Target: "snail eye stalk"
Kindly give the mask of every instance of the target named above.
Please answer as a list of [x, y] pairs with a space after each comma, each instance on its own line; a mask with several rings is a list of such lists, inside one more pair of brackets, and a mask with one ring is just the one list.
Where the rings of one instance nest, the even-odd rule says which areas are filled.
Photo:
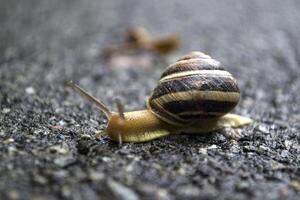
[[125, 119], [124, 110], [124, 106], [121, 102], [120, 99], [116, 99], [116, 101], [118, 113], [121, 119], [122, 118], [124, 121]]
[[72, 81], [72, 80], [67, 83], [68, 87], [69, 86], [75, 91], [85, 98], [91, 102], [96, 105], [96, 107], [106, 115], [107, 119], [109, 119], [111, 117], [112, 113], [108, 107], [98, 99], [90, 94], [78, 85], [76, 84]]

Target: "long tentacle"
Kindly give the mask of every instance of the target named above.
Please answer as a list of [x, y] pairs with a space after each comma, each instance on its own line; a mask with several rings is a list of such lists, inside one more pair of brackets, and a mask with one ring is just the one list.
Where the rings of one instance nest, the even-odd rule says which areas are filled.
[[74, 83], [72, 82], [74, 81], [69, 81], [67, 84], [73, 89], [77, 92], [82, 96], [96, 105], [97, 108], [105, 114], [108, 119], [111, 117], [112, 113], [108, 107], [98, 99], [90, 94], [78, 85]]

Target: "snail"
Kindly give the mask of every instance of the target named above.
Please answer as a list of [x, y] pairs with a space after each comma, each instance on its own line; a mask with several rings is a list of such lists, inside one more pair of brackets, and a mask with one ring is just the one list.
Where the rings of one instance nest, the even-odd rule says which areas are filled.
[[124, 112], [122, 104], [117, 101], [118, 112], [113, 112], [104, 104], [71, 81], [68, 83], [71, 87], [96, 105], [106, 116], [108, 120], [107, 128], [104, 131], [112, 140], [122, 142], [143, 142], [173, 134], [188, 133], [202, 134], [222, 130], [224, 136], [237, 139], [241, 134], [233, 129], [252, 123], [251, 118], [229, 113], [238, 103], [240, 98], [240, 92], [236, 81], [230, 73], [224, 70], [220, 62], [201, 52], [191, 52], [170, 65], [162, 74], [158, 84], [147, 101], [147, 109], [138, 111]]
[[177, 50], [180, 45], [180, 39], [178, 35], [176, 34], [169, 35], [165, 37], [156, 39], [157, 38], [152, 38], [146, 29], [142, 27], [133, 27], [128, 31], [127, 36], [127, 40], [125, 43], [116, 45], [112, 45], [104, 49], [104, 54], [105, 56], [109, 56], [115, 53], [121, 53], [133, 51], [147, 50], [150, 51], [163, 55], [169, 54], [174, 51]]

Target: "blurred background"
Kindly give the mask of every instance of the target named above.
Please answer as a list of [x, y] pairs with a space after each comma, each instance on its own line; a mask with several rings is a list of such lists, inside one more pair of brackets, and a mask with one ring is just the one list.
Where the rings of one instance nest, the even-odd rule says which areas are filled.
[[[300, 190], [299, 173], [299, 117], [300, 83], [299, 77], [300, 51], [300, 2], [296, 0], [259, 0], [193, 1], [167, 0], [163, 1], [113, 0], [43, 0], [0, 0], [0, 100], [1, 104], [0, 127], [1, 150], [0, 179], [0, 191], [3, 197], [10, 199], [55, 199], [59, 198], [74, 199], [90, 199], [107, 198], [136, 199], [140, 197], [159, 199], [201, 198], [208, 199], [235, 198], [239, 199], [262, 198], [273, 199], [282, 198], [297, 199]], [[222, 62], [237, 79], [242, 92], [242, 100], [234, 112], [252, 117], [257, 123], [244, 131], [252, 136], [241, 142], [230, 144], [221, 136], [207, 138], [173, 137], [140, 145], [125, 144], [121, 149], [107, 138], [98, 138], [95, 133], [106, 126], [104, 116], [63, 86], [71, 78], [113, 108], [115, 98], [121, 99], [127, 111], [145, 108], [144, 98], [150, 94], [165, 67], [186, 53], [198, 49]], [[111, 54], [108, 49], [127, 43], [128, 30], [135, 27], [143, 27], [153, 40], [175, 36], [176, 47], [168, 55], [150, 50], [123, 51]]]
[[[13, 1], [1, 1], [1, 28], [0, 37], [1, 63], [18, 58], [23, 61], [39, 62], [37, 68], [48, 71], [43, 80], [49, 83], [62, 78], [66, 79], [74, 77], [74, 71], [84, 70], [78, 66], [84, 64], [87, 71], [78, 75], [80, 79], [90, 76], [91, 71], [100, 73], [101, 68], [105, 68], [103, 61], [100, 56], [104, 48], [112, 44], [122, 43], [129, 28], [140, 26], [148, 30], [152, 37], [158, 38], [173, 34], [179, 35], [181, 40], [180, 47], [168, 62], [172, 62], [184, 53], [194, 50], [200, 50], [225, 63], [234, 74], [239, 74], [240, 79], [250, 80], [255, 76], [255, 80], [269, 79], [265, 84], [259, 84], [259, 88], [268, 89], [268, 84], [278, 86], [290, 80], [290, 70], [296, 70], [299, 59], [299, 24], [298, 2], [294, 1], [265, 1], [256, 0], [239, 2], [232, 0], [222, 2], [216, 1], [187, 1], [183, 3], [179, 1], [149, 1], [145, 2], [135, 1], [95, 1], [91, 0], [83, 1], [36, 1], [32, 0], [19, 2]], [[24, 75], [29, 79], [35, 79], [35, 71]], [[271, 75], [275, 69], [281, 79], [274, 79]], [[24, 65], [22, 69], [32, 68], [32, 65]], [[16, 71], [22, 70], [18, 67], [14, 67]], [[76, 75], [76, 80], [80, 81]]]

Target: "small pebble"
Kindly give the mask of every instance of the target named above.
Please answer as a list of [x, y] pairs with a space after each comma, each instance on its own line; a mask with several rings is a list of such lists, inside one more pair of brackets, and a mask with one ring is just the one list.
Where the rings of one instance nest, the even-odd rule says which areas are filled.
[[4, 131], [0, 131], [0, 137], [5, 136], [5, 132]]
[[62, 120], [61, 119], [58, 123], [58, 125], [62, 127], [65, 126], [66, 122]]
[[171, 198], [167, 190], [165, 189], [158, 189], [156, 193], [157, 199], [166, 200], [170, 200]]
[[243, 149], [245, 152], [256, 152], [257, 148], [255, 146], [251, 146], [247, 145], [248, 146], [244, 146]]
[[109, 162], [111, 159], [112, 158], [106, 157], [102, 157], [102, 161], [107, 162]]
[[8, 198], [12, 200], [16, 200], [20, 199], [20, 193], [19, 195], [18, 191], [14, 190], [9, 190], [7, 193]]
[[10, 144], [14, 142], [15, 140], [13, 138], [9, 138], [5, 140], [4, 139], [3, 144]]
[[207, 155], [207, 149], [205, 148], [200, 148], [198, 151], [200, 154]]
[[44, 185], [48, 183], [48, 180], [43, 176], [36, 174], [33, 176], [33, 180], [37, 183], [41, 185]]
[[18, 153], [18, 149], [17, 151], [16, 147], [12, 146], [9, 146], [7, 150], [8, 150], [8, 154], [11, 156], [16, 155], [14, 154]]
[[259, 125], [257, 128], [260, 132], [265, 133], [269, 133], [269, 129], [265, 126], [263, 125]]
[[87, 139], [91, 139], [91, 136], [87, 134], [81, 134], [80, 137], [80, 139], [86, 140]]
[[264, 145], [260, 145], [258, 149], [260, 153], [267, 153], [272, 152], [270, 148]]
[[290, 140], [286, 140], [285, 139], [284, 144], [287, 150], [289, 150], [294, 143], [294, 142]]
[[274, 160], [272, 160], [271, 163], [271, 168], [274, 170], [278, 170], [287, 168], [285, 166], [285, 165], [282, 164]]
[[3, 114], [6, 114], [10, 112], [12, 110], [8, 108], [3, 108], [2, 111]]
[[210, 146], [206, 149], [211, 149], [209, 150], [213, 149], [217, 149], [217, 145], [214, 144]]
[[289, 153], [287, 150], [283, 150], [283, 152], [282, 150], [280, 156], [284, 157], [284, 158], [288, 157]]
[[182, 176], [186, 174], [186, 170], [182, 167], [180, 167], [177, 171], [177, 175], [178, 175]]
[[65, 179], [67, 177], [68, 173], [66, 170], [56, 170], [52, 172], [53, 177], [55, 177], [57, 179]]
[[25, 90], [26, 93], [30, 95], [35, 94], [35, 89], [32, 87], [27, 87]]
[[240, 152], [240, 148], [237, 142], [233, 140], [230, 142], [230, 151], [231, 153], [235, 153], [236, 154]]
[[241, 181], [237, 183], [236, 188], [239, 192], [240, 191], [246, 190], [250, 188], [250, 183], [246, 181]]
[[121, 155], [126, 155], [130, 153], [131, 152], [127, 149], [123, 148], [121, 149], [117, 152]]
[[60, 167], [65, 167], [75, 162], [75, 159], [73, 157], [69, 156], [65, 156], [57, 158], [54, 160], [54, 162], [55, 164]]
[[68, 148], [67, 144], [63, 143], [61, 143], [63, 144], [55, 145], [48, 147], [48, 151], [51, 153], [56, 154], [67, 154], [69, 152], [69, 148]]
[[125, 186], [122, 184], [117, 182], [110, 179], [108, 181], [108, 185], [112, 192], [118, 199], [125, 200], [138, 200], [139, 198], [137, 194], [131, 189], [130, 188]]
[[93, 181], [97, 181], [95, 182], [103, 180], [105, 178], [105, 174], [101, 172], [96, 172], [98, 171], [91, 170], [89, 173], [89, 179]]
[[68, 186], [63, 186], [61, 190], [62, 196], [66, 198], [70, 198], [72, 193], [71, 188]]
[[182, 186], [178, 188], [177, 187], [177, 192], [180, 196], [189, 197], [195, 197], [199, 196], [201, 191], [200, 190], [199, 188], [192, 185], [185, 185], [187, 186]]

